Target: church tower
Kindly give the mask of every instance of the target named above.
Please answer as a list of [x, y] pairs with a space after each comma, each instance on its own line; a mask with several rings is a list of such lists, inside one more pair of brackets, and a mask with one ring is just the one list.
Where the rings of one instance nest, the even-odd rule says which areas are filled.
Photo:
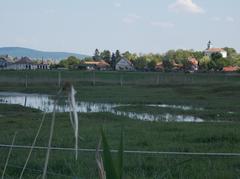
[[209, 39], [209, 41], [207, 45], [207, 50], [212, 48], [212, 43]]

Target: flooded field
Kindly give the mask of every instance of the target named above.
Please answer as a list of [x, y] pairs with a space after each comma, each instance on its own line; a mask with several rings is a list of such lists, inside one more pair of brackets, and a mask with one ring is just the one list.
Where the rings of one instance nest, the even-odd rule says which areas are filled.
[[[155, 115], [142, 111], [141, 113], [133, 112], [126, 112], [115, 109], [118, 107], [126, 106], [130, 106], [130, 104], [125, 104], [103, 103], [99, 103], [89, 102], [77, 101], [77, 111], [81, 113], [90, 113], [107, 112], [111, 113], [115, 115], [128, 117], [132, 119], [144, 120], [151, 121], [164, 121], [168, 122], [172, 121], [181, 122], [203, 122], [204, 120], [200, 118], [188, 115], [176, 115], [168, 113], [163, 113], [159, 115]], [[45, 112], [53, 112], [54, 102], [53, 96], [40, 94], [31, 94], [10, 92], [0, 92], [0, 103], [5, 104], [18, 104], [23, 106], [41, 110]], [[169, 108], [185, 110], [190, 110], [195, 109], [190, 106], [169, 105], [165, 104], [153, 104], [149, 105], [145, 105], [150, 107]], [[61, 100], [56, 107], [56, 112], [68, 112], [70, 109], [67, 100]], [[204, 110], [201, 108], [197, 108], [194, 110]]]

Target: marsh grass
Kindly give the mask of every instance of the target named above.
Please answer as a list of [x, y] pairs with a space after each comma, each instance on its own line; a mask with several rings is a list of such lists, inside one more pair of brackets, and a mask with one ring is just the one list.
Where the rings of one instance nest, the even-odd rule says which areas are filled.
[[[158, 79], [160, 84], [156, 85], [156, 73], [126, 73], [123, 77], [123, 85], [120, 89], [119, 73], [96, 72], [95, 86], [92, 86], [92, 79], [87, 72], [67, 71], [62, 73], [62, 80], [71, 79], [77, 92], [77, 98], [85, 101], [142, 104], [160, 104], [164, 103], [169, 104], [188, 105], [196, 107], [203, 107], [206, 111], [188, 111], [183, 113], [190, 113], [201, 116], [205, 119], [210, 120], [216, 119], [217, 122], [208, 122], [200, 124], [194, 123], [170, 123], [139, 121], [120, 116], [116, 116], [108, 113], [82, 114], [79, 126], [83, 140], [81, 144], [81, 148], [95, 148], [98, 143], [101, 132], [100, 126], [104, 125], [106, 130], [105, 134], [109, 145], [113, 149], [118, 149], [122, 123], [125, 127], [125, 133], [124, 142], [127, 150], [173, 151], [196, 152], [240, 152], [239, 111], [240, 103], [238, 99], [240, 95], [238, 90], [240, 86], [239, 75], [227, 76], [223, 74], [196, 74], [192, 75], [180, 74], [161, 74]], [[149, 155], [125, 154], [123, 158], [125, 162], [123, 168], [124, 178], [198, 178], [239, 178], [240, 163], [239, 157], [188, 157], [184, 156], [178, 157]], [[15, 144], [32, 145], [32, 136], [36, 136], [36, 130], [40, 124], [40, 111], [15, 105], [0, 105], [0, 143], [9, 144], [15, 131], [19, 132], [18, 139]], [[76, 161], [71, 152], [63, 151], [51, 151], [47, 173], [48, 178], [95, 178], [99, 176], [94, 153], [81, 153], [81, 160]], [[29, 72], [28, 89], [24, 85], [24, 72], [4, 72], [0, 71], [1, 91], [16, 91], [54, 94], [58, 89], [58, 75], [54, 71], [38, 72]], [[71, 147], [76, 140], [75, 133], [67, 120], [70, 114], [64, 113], [56, 113], [57, 120], [52, 138], [52, 146]], [[14, 149], [11, 154], [5, 175], [12, 179], [18, 177], [23, 168], [23, 164], [29, 154], [29, 150]], [[24, 178], [37, 178], [42, 174], [42, 170], [46, 157], [46, 151], [33, 150], [24, 174]], [[51, 124], [51, 116], [47, 113], [43, 126], [36, 143], [39, 146], [47, 146], [48, 135]], [[1, 148], [0, 153], [1, 169], [4, 170], [5, 158], [9, 151]], [[134, 109], [120, 109], [138, 111], [145, 110], [154, 113], [160, 113], [154, 108], [145, 108], [138, 106]], [[169, 109], [163, 109], [172, 113], [182, 113], [182, 111]], [[113, 160], [117, 158], [117, 154], [111, 154]], [[228, 115], [228, 111], [235, 112]], [[231, 122], [225, 122], [232, 118]]]
[[15, 140], [17, 133], [16, 131], [15, 133], [12, 140], [11, 146], [8, 153], [6, 161], [4, 167], [2, 174], [2, 177], [0, 178], [4, 179], [6, 170], [7, 170], [8, 165], [10, 157], [12, 153], [14, 142], [15, 144]]
[[[240, 151], [240, 134], [238, 122], [228, 123], [205, 123], [201, 124], [191, 123], [174, 123], [146, 122], [128, 119], [106, 113], [98, 113], [96, 114], [81, 114], [80, 127], [81, 135], [84, 139], [81, 143], [81, 148], [95, 148], [99, 141], [99, 136], [101, 136], [101, 126], [104, 125], [106, 138], [111, 149], [119, 149], [120, 136], [122, 123], [124, 125], [124, 150], [173, 151], [204, 152], [236, 152]], [[124, 154], [123, 178], [159, 178], [163, 175], [164, 178], [202, 178], [202, 176], [207, 176], [204, 178], [216, 178], [220, 179], [231, 178], [237, 178], [240, 167], [239, 157], [196, 157], [178, 156], [156, 155]], [[47, 174], [48, 178], [72, 178], [76, 177], [85, 178], [96, 178], [99, 176], [94, 153], [79, 152], [79, 161], [76, 161], [72, 151], [56, 151], [52, 149]], [[0, 143], [11, 144], [12, 137], [15, 131], [18, 130], [16, 145], [31, 145], [31, 142], [36, 134], [36, 130], [39, 126], [41, 119], [39, 119], [40, 112], [29, 112], [24, 116], [12, 116], [6, 114], [3, 120], [0, 120]], [[66, 113], [60, 114], [56, 113], [57, 123], [56, 121], [52, 146], [69, 147], [71, 148], [75, 140], [74, 133], [68, 120], [70, 114]], [[6, 174], [10, 178], [17, 178], [21, 172], [30, 150], [22, 149], [13, 149]], [[24, 174], [24, 179], [35, 178], [42, 174], [42, 169], [47, 151], [34, 149]], [[47, 146], [48, 136], [52, 116], [48, 113], [35, 146]], [[0, 164], [3, 169], [9, 149], [1, 148], [0, 153]], [[226, 140], [227, 135], [230, 138], [234, 137], [234, 142], [228, 143]], [[117, 161], [118, 153], [112, 153], [113, 161]], [[5, 119], [13, 121], [10, 128]], [[9, 167], [13, 165], [20, 168]], [[216, 136], [213, 139], [209, 140], [212, 136]]]
[[[102, 127], [101, 134], [101, 140], [103, 144], [103, 163], [101, 157], [101, 156], [99, 153], [99, 149], [96, 150], [97, 154], [96, 156], [97, 156], [96, 160], [98, 165], [99, 174], [99, 178], [103, 178], [110, 179], [114, 178], [115, 179], [122, 179], [123, 173], [123, 157], [124, 159], [123, 153], [124, 149], [123, 144], [123, 128], [122, 126], [121, 133], [120, 143], [117, 156], [117, 162], [114, 162], [113, 156], [112, 156], [110, 147], [107, 140], [104, 129]], [[100, 145], [99, 144], [98, 148], [100, 147]]]

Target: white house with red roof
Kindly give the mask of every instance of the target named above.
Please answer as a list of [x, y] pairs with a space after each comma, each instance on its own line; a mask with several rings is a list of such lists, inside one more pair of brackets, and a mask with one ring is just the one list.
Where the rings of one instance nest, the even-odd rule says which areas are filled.
[[219, 48], [213, 48], [212, 45], [211, 41], [209, 41], [207, 47], [207, 48], [204, 52], [205, 55], [211, 57], [212, 54], [215, 53], [220, 53], [221, 54], [223, 58], [227, 58], [227, 51], [223, 50], [225, 49]]

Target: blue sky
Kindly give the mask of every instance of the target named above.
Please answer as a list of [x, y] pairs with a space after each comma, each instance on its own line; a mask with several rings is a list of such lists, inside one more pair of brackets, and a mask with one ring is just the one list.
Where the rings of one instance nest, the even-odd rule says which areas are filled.
[[206, 48], [207, 41], [210, 39], [215, 47], [233, 47], [240, 51], [240, 37], [239, 33], [240, 27], [240, 0], [0, 0], [0, 47], [7, 46], [17, 46], [52, 51], [61, 51], [76, 52], [91, 55], [96, 47], [101, 50], [108, 49], [114, 51], [118, 48], [121, 52], [128, 51], [138, 53], [162, 53], [170, 49], [187, 49], [202, 50]]

